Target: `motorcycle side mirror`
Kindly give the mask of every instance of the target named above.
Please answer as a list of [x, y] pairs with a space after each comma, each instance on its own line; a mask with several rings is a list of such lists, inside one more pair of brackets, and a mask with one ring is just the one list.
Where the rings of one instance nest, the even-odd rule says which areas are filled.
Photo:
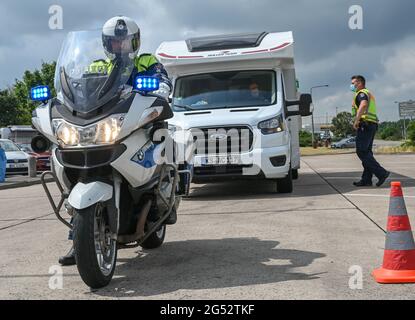
[[42, 135], [37, 135], [32, 139], [31, 144], [32, 150], [37, 153], [41, 153], [45, 152], [50, 149], [51, 145], [50, 141]]

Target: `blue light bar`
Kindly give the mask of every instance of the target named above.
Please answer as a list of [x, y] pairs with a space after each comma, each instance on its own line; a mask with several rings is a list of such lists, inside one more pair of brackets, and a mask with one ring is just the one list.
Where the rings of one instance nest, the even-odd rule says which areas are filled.
[[154, 77], [146, 76], [137, 76], [135, 79], [134, 84], [134, 88], [139, 91], [146, 92], [158, 91], [160, 83], [158, 78]]
[[36, 101], [46, 101], [50, 99], [51, 95], [50, 88], [47, 86], [36, 86], [38, 87], [31, 88], [30, 95], [31, 100]]

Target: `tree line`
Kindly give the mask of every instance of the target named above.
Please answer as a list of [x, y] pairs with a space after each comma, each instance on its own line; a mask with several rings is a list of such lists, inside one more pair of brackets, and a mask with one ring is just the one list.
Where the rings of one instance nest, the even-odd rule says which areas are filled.
[[16, 79], [14, 84], [8, 88], [0, 90], [0, 127], [4, 127], [10, 125], [30, 125], [32, 112], [35, 108], [37, 104], [31, 101], [29, 97], [30, 91], [31, 88], [39, 85], [47, 85], [51, 88], [52, 95], [55, 95], [54, 82], [54, 77], [56, 62], [49, 63], [43, 62], [41, 66], [40, 70], [31, 71], [27, 70], [24, 73], [21, 79]]
[[[398, 141], [405, 140], [405, 126], [407, 129], [407, 137], [409, 141], [415, 142], [415, 121], [407, 119], [405, 120], [402, 119], [398, 121], [389, 121], [381, 122], [379, 125], [376, 137], [377, 139], [394, 141]], [[332, 121], [333, 128], [333, 132], [336, 136], [344, 138], [345, 137], [356, 134], [353, 128], [353, 119], [352, 115], [348, 112], [342, 112], [337, 115]]]
[[[408, 145], [415, 146], [415, 120], [404, 120], [402, 119], [398, 121], [388, 121], [380, 123], [376, 137], [377, 139], [395, 141], [400, 141], [405, 140], [404, 128], [407, 127], [407, 140], [404, 144]], [[353, 128], [353, 115], [349, 112], [340, 112], [332, 121], [332, 131], [336, 139], [336, 140], [356, 135], [356, 132]], [[311, 133], [303, 131], [300, 134], [300, 142], [301, 146], [311, 146]]]

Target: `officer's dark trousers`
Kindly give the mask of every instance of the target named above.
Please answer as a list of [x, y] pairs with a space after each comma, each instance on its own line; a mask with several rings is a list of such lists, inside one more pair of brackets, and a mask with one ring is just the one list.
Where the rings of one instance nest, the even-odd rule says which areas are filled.
[[363, 122], [358, 130], [356, 140], [356, 146], [357, 154], [362, 163], [364, 170], [362, 177], [362, 181], [366, 183], [371, 183], [373, 175], [374, 175], [379, 179], [384, 177], [387, 173], [387, 172], [375, 159], [372, 151], [373, 143], [378, 126], [376, 123]]

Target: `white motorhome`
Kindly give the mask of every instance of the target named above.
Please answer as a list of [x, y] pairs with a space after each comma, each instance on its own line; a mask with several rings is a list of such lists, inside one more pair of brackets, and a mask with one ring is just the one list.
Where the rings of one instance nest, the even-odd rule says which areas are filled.
[[174, 117], [170, 122], [172, 131], [183, 130], [192, 132], [197, 147], [194, 162], [193, 182], [198, 183], [212, 180], [240, 178], [262, 178], [276, 180], [278, 192], [287, 193], [292, 192], [293, 187], [292, 180], [297, 178], [300, 164], [299, 131], [301, 127], [301, 117], [310, 115], [311, 96], [305, 94], [300, 96], [298, 92], [294, 61], [293, 36], [291, 32], [273, 33], [257, 33], [194, 38], [182, 41], [165, 42], [160, 45], [156, 53], [159, 60], [163, 63], [174, 83], [172, 102]]

